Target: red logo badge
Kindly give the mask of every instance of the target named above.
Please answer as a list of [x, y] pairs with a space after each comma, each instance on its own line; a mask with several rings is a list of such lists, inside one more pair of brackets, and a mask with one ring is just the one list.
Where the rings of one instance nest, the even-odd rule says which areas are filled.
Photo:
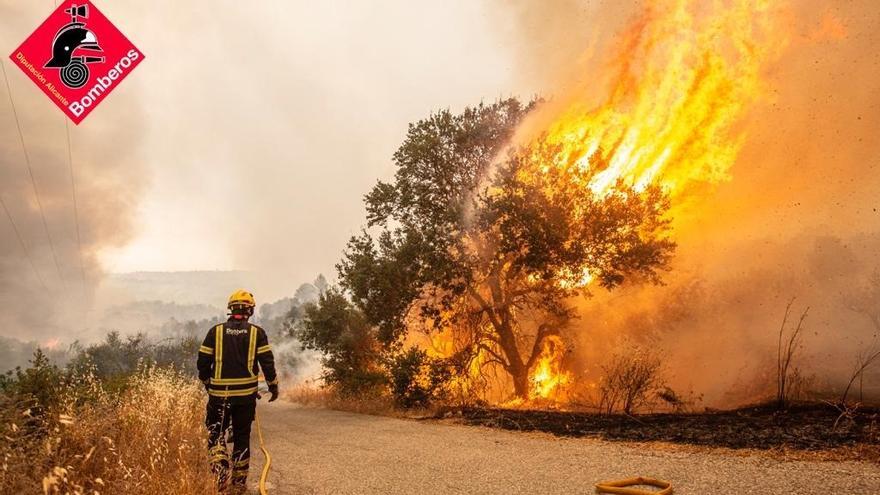
[[144, 55], [88, 0], [65, 0], [10, 56], [11, 60], [42, 89], [58, 107], [62, 109], [77, 125], [144, 59]]

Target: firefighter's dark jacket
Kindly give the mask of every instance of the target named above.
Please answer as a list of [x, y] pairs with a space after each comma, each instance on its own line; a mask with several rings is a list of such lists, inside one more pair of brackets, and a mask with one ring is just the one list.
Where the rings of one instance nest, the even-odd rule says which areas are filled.
[[274, 357], [265, 332], [262, 328], [243, 319], [230, 318], [226, 323], [216, 325], [209, 330], [199, 350], [197, 365], [200, 380], [207, 384], [209, 396], [227, 398], [233, 402], [241, 402], [256, 399], [259, 371], [261, 370], [268, 385], [278, 384], [274, 362]]

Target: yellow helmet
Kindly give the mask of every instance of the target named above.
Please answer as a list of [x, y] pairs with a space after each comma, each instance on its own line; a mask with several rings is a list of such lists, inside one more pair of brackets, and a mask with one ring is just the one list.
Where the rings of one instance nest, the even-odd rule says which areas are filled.
[[252, 293], [242, 289], [238, 289], [229, 296], [227, 307], [229, 308], [238, 307], [246, 307], [251, 308], [255, 307], [255, 299]]

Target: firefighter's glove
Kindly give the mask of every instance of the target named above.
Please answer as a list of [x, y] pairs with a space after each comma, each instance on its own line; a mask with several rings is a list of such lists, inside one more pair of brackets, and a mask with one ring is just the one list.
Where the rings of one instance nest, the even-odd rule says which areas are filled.
[[279, 393], [279, 389], [278, 384], [273, 384], [268, 387], [269, 391], [271, 394], [271, 396], [268, 402], [272, 402], [276, 400], [278, 397]]
[[209, 386], [210, 380], [203, 380], [202, 383], [207, 393], [208, 390], [209, 392]]

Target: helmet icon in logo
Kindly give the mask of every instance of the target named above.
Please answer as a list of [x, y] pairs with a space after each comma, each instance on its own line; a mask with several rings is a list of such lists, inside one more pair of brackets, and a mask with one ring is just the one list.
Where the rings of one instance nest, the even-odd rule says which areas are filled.
[[104, 62], [104, 57], [84, 55], [78, 51], [85, 50], [99, 52], [103, 51], [99, 45], [95, 33], [85, 28], [85, 23], [79, 20], [88, 18], [88, 5], [74, 5], [64, 11], [71, 15], [71, 22], [63, 26], [55, 35], [52, 45], [52, 58], [45, 64], [44, 68], [60, 68], [60, 77], [64, 85], [72, 89], [76, 89], [85, 85], [89, 78], [89, 71], [87, 64]]

